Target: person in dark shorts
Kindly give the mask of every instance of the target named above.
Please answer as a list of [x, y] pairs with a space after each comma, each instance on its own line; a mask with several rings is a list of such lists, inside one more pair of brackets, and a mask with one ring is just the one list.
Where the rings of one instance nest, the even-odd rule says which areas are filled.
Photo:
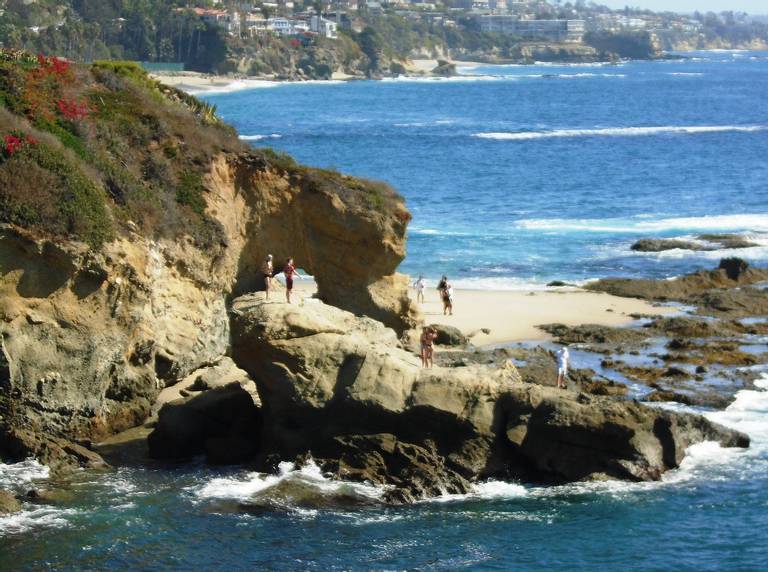
[[266, 299], [269, 300], [272, 278], [274, 274], [273, 262], [273, 258], [272, 254], [268, 254], [262, 266], [261, 270], [264, 277], [264, 282], [266, 295]]

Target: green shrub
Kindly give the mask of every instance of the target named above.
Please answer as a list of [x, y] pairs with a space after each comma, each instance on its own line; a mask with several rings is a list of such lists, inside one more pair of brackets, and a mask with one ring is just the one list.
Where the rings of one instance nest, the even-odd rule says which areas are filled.
[[178, 203], [189, 206], [198, 216], [205, 216], [206, 202], [203, 195], [205, 191], [200, 175], [190, 171], [185, 171], [180, 175], [176, 193], [176, 199]]
[[68, 235], [86, 242], [96, 248], [114, 236], [114, 228], [103, 190], [88, 177], [74, 161], [61, 152], [47, 145], [40, 143], [35, 145], [28, 145], [0, 164], [0, 184], [3, 209], [0, 214], [4, 220], [25, 226], [38, 225], [49, 232], [59, 235]]

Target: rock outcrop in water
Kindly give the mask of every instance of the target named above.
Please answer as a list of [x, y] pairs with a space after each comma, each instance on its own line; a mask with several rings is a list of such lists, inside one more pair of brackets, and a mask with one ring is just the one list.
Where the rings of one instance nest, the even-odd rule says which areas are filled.
[[339, 477], [392, 485], [388, 500], [410, 501], [439, 494], [467, 492], [472, 481], [492, 477], [517, 478], [547, 482], [610, 478], [637, 480], [658, 479], [665, 470], [678, 466], [688, 445], [704, 440], [717, 440], [725, 446], [747, 446], [747, 437], [712, 424], [700, 417], [663, 412], [636, 404], [525, 383], [509, 360], [500, 367], [474, 366], [421, 370], [416, 356], [400, 348], [395, 333], [379, 323], [309, 299], [302, 307], [264, 301], [261, 296], [245, 296], [233, 301], [233, 359], [255, 379], [263, 402], [261, 463], [311, 455]]
[[734, 318], [752, 316], [768, 315], [768, 290], [759, 287], [760, 283], [768, 281], [768, 269], [751, 267], [746, 261], [738, 258], [722, 259], [717, 269], [708, 271], [704, 270], [670, 280], [658, 280], [615, 278], [602, 279], [587, 285], [585, 289], [606, 292], [613, 295], [659, 301], [675, 301], [697, 306], [699, 313], [722, 317]]

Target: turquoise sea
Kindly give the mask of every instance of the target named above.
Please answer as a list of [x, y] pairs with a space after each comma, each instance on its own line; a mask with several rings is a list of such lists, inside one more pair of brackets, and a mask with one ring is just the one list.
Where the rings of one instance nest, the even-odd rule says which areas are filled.
[[[206, 95], [252, 144], [288, 151], [301, 161], [390, 182], [404, 195], [414, 216], [402, 271], [434, 278], [445, 272], [460, 285], [481, 288], [538, 287], [553, 279], [582, 280], [609, 275], [667, 277], [711, 265], [730, 251], [635, 254], [631, 242], [644, 237], [693, 237], [710, 232], [736, 232], [759, 244], [737, 254], [758, 263], [768, 263], [768, 52], [702, 52], [674, 61], [574, 66], [535, 65], [463, 68], [461, 77], [445, 79], [403, 79], [379, 82], [282, 84], [240, 84], [241, 90]], [[27, 506], [21, 514], [0, 518], [0, 570], [524, 570], [761, 571], [768, 567], [768, 374], [764, 374], [754, 390], [741, 390], [728, 410], [705, 415], [750, 434], [754, 445], [746, 451], [725, 450], [709, 442], [694, 447], [680, 469], [670, 472], [661, 483], [608, 483], [545, 487], [496, 482], [480, 484], [472, 494], [397, 508], [376, 506], [380, 488], [328, 480], [315, 466], [285, 467], [280, 475], [266, 476], [238, 467], [212, 469], [199, 464], [160, 469], [127, 467], [106, 474], [82, 472], [66, 485], [73, 496], [55, 506]], [[21, 491], [46, 480], [47, 470], [33, 462], [0, 466], [0, 486]]]

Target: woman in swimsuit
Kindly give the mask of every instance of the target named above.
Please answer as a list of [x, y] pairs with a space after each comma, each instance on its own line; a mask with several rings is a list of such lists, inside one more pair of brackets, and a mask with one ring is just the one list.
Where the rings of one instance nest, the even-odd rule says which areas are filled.
[[293, 283], [294, 276], [303, 279], [303, 277], [296, 270], [293, 258], [288, 258], [284, 267], [283, 272], [285, 276], [286, 284], [286, 299], [288, 303], [291, 303], [291, 294], [293, 287]]
[[434, 348], [433, 347], [434, 341], [437, 337], [437, 333], [433, 328], [425, 327], [422, 332], [421, 339], [420, 337], [422, 368], [431, 368], [433, 365]]
[[273, 265], [273, 256], [270, 254], [268, 254], [262, 266], [262, 271], [264, 278], [264, 282], [266, 295], [266, 299], [269, 300], [270, 291], [271, 287], [271, 283], [274, 272]]

